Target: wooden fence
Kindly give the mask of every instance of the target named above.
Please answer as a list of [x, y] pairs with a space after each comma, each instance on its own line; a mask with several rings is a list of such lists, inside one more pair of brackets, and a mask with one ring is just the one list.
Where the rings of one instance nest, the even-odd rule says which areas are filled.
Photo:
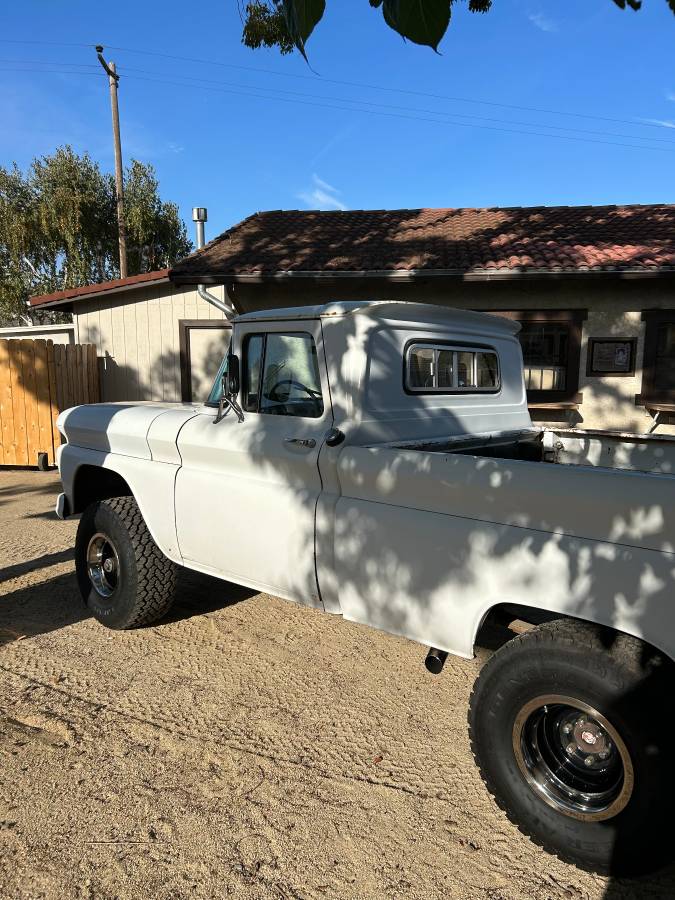
[[0, 465], [37, 466], [39, 453], [45, 453], [49, 464], [54, 465], [56, 450], [62, 441], [56, 426], [56, 419], [61, 411], [77, 404], [99, 402], [100, 396], [98, 365], [95, 345], [56, 345], [51, 341], [26, 339], [22, 340], [0, 340]]

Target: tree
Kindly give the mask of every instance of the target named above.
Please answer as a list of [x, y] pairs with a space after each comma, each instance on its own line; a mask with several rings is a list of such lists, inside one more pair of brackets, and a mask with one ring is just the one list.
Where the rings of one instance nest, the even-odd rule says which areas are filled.
[[[314, 28], [322, 18], [325, 10], [325, 0], [252, 0], [245, 5], [242, 18], [244, 23], [242, 40], [245, 45], [252, 48], [277, 46], [282, 54], [289, 53], [296, 47], [307, 60], [305, 45]], [[458, 0], [369, 0], [370, 7], [381, 8], [385, 22], [405, 39], [437, 49], [449, 25], [453, 5]], [[489, 12], [493, 0], [468, 0], [469, 11], [480, 13]], [[635, 11], [641, 9], [641, 0], [612, 0], [621, 9], [629, 7]], [[675, 0], [666, 0], [671, 10], [675, 13]]]
[[[26, 301], [30, 295], [81, 286], [119, 277], [119, 268], [114, 179], [86, 154], [79, 156], [68, 145], [51, 155], [34, 159], [27, 171], [23, 173], [15, 163], [9, 170], [0, 166], [0, 322], [10, 323], [27, 317]], [[160, 200], [158, 183], [152, 166], [133, 160], [125, 174], [125, 214], [127, 225], [129, 273], [136, 274], [168, 266], [193, 249], [176, 205]]]

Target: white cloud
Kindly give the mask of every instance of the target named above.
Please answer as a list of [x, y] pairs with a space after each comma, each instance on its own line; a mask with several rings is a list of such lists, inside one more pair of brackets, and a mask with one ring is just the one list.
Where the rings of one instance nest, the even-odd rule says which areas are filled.
[[558, 26], [556, 22], [540, 12], [528, 15], [528, 17], [531, 23], [540, 30], [549, 33], [553, 33], [558, 31]]
[[646, 123], [655, 125], [660, 126], [666, 128], [675, 129], [675, 120], [666, 120], [649, 118], [645, 118], [641, 120]]
[[312, 178], [312, 183], [309, 188], [298, 195], [299, 199], [306, 203], [309, 208], [346, 211], [348, 207], [340, 198], [340, 191], [326, 182], [317, 175], [313, 173]]
[[666, 95], [666, 99], [672, 102], [675, 102], [675, 92], [668, 92]]
[[184, 151], [184, 147], [177, 143], [171, 141], [167, 143], [167, 148], [169, 152], [177, 154]]

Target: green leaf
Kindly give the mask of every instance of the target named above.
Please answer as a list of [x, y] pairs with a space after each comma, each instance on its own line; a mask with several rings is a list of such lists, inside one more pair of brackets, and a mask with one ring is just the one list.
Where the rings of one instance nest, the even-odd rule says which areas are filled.
[[303, 56], [307, 60], [305, 44], [317, 24], [323, 16], [325, 9], [325, 0], [284, 0], [281, 7], [290, 37]]
[[418, 44], [429, 46], [436, 50], [449, 25], [451, 0], [383, 0], [383, 14], [387, 24], [405, 38]]

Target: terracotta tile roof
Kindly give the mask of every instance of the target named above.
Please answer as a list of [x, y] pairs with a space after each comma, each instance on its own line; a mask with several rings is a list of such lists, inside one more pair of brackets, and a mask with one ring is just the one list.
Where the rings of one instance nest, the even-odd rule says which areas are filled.
[[168, 279], [170, 269], [163, 269], [128, 277], [86, 286], [79, 287], [31, 297], [29, 301], [31, 306], [56, 305], [61, 305], [66, 301], [83, 298], [91, 295], [109, 291], [115, 291], [149, 282]]
[[223, 281], [285, 273], [346, 274], [360, 272], [449, 272], [471, 276], [622, 271], [653, 272], [675, 270], [675, 205], [629, 206], [544, 207], [329, 211], [265, 211], [249, 217], [173, 267], [170, 278], [177, 281], [206, 278]]

